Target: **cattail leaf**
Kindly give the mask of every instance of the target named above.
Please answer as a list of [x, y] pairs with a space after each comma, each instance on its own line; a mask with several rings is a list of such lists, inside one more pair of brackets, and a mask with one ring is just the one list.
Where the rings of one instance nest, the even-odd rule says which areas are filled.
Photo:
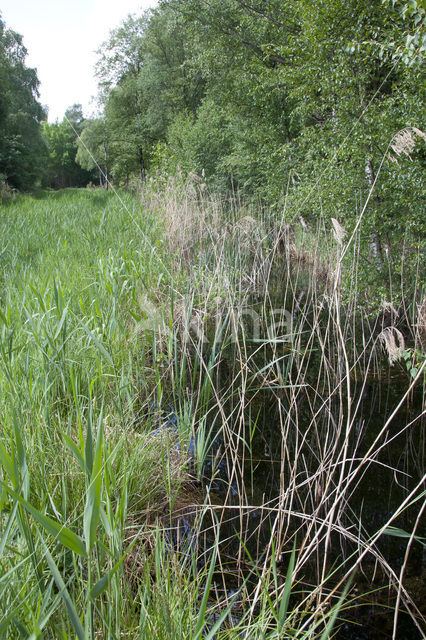
[[[411, 538], [411, 533], [396, 527], [388, 526], [383, 532], [383, 534], [395, 537], [405, 538], [407, 539]], [[421, 536], [416, 536], [416, 535], [412, 537], [415, 540], [425, 547], [426, 547], [426, 538]]]
[[100, 511], [100, 520], [105, 531], [108, 537], [112, 537], [114, 531], [108, 516], [103, 506], [101, 504]]
[[70, 437], [66, 433], [62, 433], [65, 443], [74, 455], [82, 471], [85, 473], [87, 472], [87, 468], [85, 460], [83, 455], [78, 447]]
[[28, 638], [29, 633], [28, 632], [25, 628], [19, 621], [15, 616], [13, 619], [14, 626], [15, 625], [19, 632], [20, 636], [20, 637], [25, 639]]
[[296, 548], [294, 544], [287, 569], [285, 583], [281, 599], [278, 615], [278, 626], [279, 632], [281, 632], [285, 623], [287, 616], [289, 602], [292, 586], [293, 577], [295, 562]]
[[[130, 550], [130, 547], [129, 549], [116, 564], [113, 568], [108, 571], [103, 577], [98, 580], [91, 590], [89, 596], [91, 600], [95, 599], [104, 592], [109, 585], [114, 575], [122, 565], [124, 561]], [[131, 546], [131, 549], [134, 545], [134, 542]]]
[[[13, 524], [14, 524], [18, 508], [18, 504], [16, 501], [10, 513], [5, 528], [2, 524], [3, 529], [2, 536], [0, 540], [0, 559], [4, 552]], [[4, 579], [4, 575], [0, 577], [0, 582]]]
[[58, 324], [56, 328], [55, 334], [53, 338], [53, 341], [57, 339], [61, 331], [65, 321], [67, 317], [68, 310], [67, 306], [63, 311], [62, 315]]
[[98, 580], [91, 590], [89, 596], [90, 600], [94, 600], [105, 591], [109, 584], [112, 576], [111, 577], [110, 572], [106, 573], [100, 580]]
[[14, 416], [13, 425], [15, 439], [13, 455], [15, 466], [15, 474], [16, 482], [15, 487], [21, 486], [22, 491], [25, 499], [27, 499], [29, 495], [29, 474], [27, 462], [26, 460], [25, 449], [21, 434], [21, 430], [18, 423], [16, 416]]
[[93, 463], [91, 478], [88, 490], [84, 514], [84, 532], [86, 543], [86, 548], [89, 553], [92, 548], [96, 538], [96, 532], [100, 517], [101, 498], [102, 490], [102, 470], [103, 448], [103, 439], [102, 416], [99, 421], [96, 448]]
[[[55, 581], [53, 577], [52, 578], [49, 585], [46, 590], [40, 607], [38, 619], [32, 621], [34, 631], [28, 636], [27, 640], [39, 640], [43, 637], [42, 633], [47, 624], [52, 616], [57, 610], [61, 602], [62, 598], [60, 593], [55, 596], [52, 602], [52, 591]], [[47, 608], [48, 603], [52, 604]]]
[[105, 348], [99, 341], [93, 333], [85, 324], [81, 323], [82, 326], [85, 331], [95, 345], [102, 354], [111, 365], [113, 365], [113, 361], [111, 356], [107, 351]]
[[210, 628], [208, 633], [204, 636], [204, 640], [213, 640], [217, 637], [217, 633], [225, 619], [231, 612], [235, 602], [239, 594], [237, 591], [234, 595], [213, 626]]
[[67, 609], [70, 620], [79, 640], [86, 640], [86, 636], [80, 619], [66, 587], [65, 583], [53, 558], [49, 550], [42, 537], [40, 535], [40, 539], [44, 549], [44, 554], [50, 570]]
[[122, 565], [125, 559], [130, 552], [136, 544], [140, 539], [140, 535], [136, 535], [132, 543], [114, 567], [113, 567], [101, 578], [97, 582], [92, 588], [89, 595], [90, 600], [94, 601], [93, 600], [103, 593], [110, 583], [112, 578], [117, 571]]
[[205, 586], [202, 600], [200, 606], [194, 631], [194, 636], [193, 640], [197, 640], [201, 638], [205, 623], [206, 612], [208, 600], [210, 593], [213, 576], [215, 568], [218, 551], [218, 543], [216, 539], [213, 550], [212, 556], [210, 560], [210, 565]]
[[16, 613], [18, 612], [20, 607], [19, 606], [7, 615], [3, 617], [1, 622], [0, 623], [0, 637], [6, 637], [5, 634], [8, 628], [11, 621], [13, 621], [13, 620], [15, 616], [15, 611]]
[[11, 458], [8, 454], [2, 442], [0, 440], [0, 462], [3, 466], [6, 472], [10, 479], [16, 487], [16, 481], [13, 463]]
[[352, 582], [353, 577], [351, 577], [348, 582], [344, 588], [342, 593], [337, 603], [330, 609], [331, 615], [323, 632], [319, 640], [330, 640], [331, 635], [336, 619], [343, 604]]

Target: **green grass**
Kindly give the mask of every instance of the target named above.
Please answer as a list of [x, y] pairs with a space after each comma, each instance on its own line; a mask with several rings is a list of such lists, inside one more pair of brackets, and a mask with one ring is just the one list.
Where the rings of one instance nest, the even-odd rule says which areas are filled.
[[[152, 359], [152, 348], [141, 343], [132, 316], [146, 292], [154, 292], [165, 270], [158, 257], [159, 235], [151, 216], [129, 195], [72, 190], [48, 194], [38, 199], [19, 197], [0, 210], [1, 259], [0, 326], [1, 344], [0, 403], [2, 482], [1, 497], [2, 573], [10, 576], [1, 583], [2, 634], [14, 637], [45, 624], [52, 638], [72, 634], [69, 620], [73, 621], [76, 634], [82, 609], [86, 634], [92, 635], [93, 615], [90, 591], [110, 572], [107, 587], [122, 599], [121, 588], [110, 585], [123, 570], [123, 554], [128, 546], [127, 526], [143, 527], [147, 516], [168, 503], [171, 483], [175, 488], [183, 474], [183, 463], [175, 459], [172, 444], [152, 436], [152, 425], [137, 413], [155, 390], [155, 367], [149, 366], [145, 359]], [[58, 576], [65, 573], [68, 582], [62, 596], [67, 603], [65, 622], [58, 613]], [[117, 604], [114, 612], [108, 610], [104, 624], [118, 635], [121, 622], [111, 619], [123, 614]], [[158, 461], [162, 454], [170, 461], [164, 468]]]

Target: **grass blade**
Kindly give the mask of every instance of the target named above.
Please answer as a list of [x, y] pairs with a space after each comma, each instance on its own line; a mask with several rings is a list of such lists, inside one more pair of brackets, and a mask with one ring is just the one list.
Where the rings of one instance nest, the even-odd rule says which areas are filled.
[[75, 553], [84, 557], [87, 557], [86, 549], [84, 544], [80, 537], [67, 527], [59, 523], [41, 512], [11, 489], [0, 480], [1, 484], [10, 495], [29, 513], [33, 516], [44, 529], [64, 546]]
[[48, 548], [41, 535], [39, 536], [44, 549], [44, 553], [52, 575], [54, 579], [58, 589], [67, 609], [70, 620], [79, 640], [86, 640], [85, 633], [76, 609], [57, 566]]

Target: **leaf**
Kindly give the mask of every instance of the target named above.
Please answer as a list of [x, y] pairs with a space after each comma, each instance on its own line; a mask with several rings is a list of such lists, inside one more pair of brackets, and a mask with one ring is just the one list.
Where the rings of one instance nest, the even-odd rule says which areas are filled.
[[[411, 533], [405, 531], [399, 528], [388, 526], [383, 532], [383, 534], [395, 537], [405, 538], [407, 539], [411, 538]], [[426, 538], [419, 536], [413, 536], [413, 539], [420, 543], [426, 548]]]
[[90, 600], [94, 600], [105, 591], [105, 589], [109, 586], [110, 582], [114, 575], [123, 563], [130, 550], [134, 546], [134, 542], [131, 546], [113, 568], [108, 571], [103, 577], [98, 580], [91, 590], [89, 596]]
[[51, 554], [41, 535], [39, 536], [44, 549], [44, 553], [51, 572], [63, 600], [67, 609], [70, 620], [79, 640], [86, 640], [85, 633], [79, 617], [68, 591], [57, 566], [55, 563]]
[[19, 607], [19, 604], [16, 608], [3, 617], [0, 623], [0, 637], [6, 637], [5, 632], [6, 632], [10, 622], [14, 620], [15, 616], [15, 614], [19, 612], [20, 605]]
[[80, 449], [78, 447], [70, 437], [67, 434], [63, 433], [62, 434], [66, 444], [74, 455], [82, 471], [85, 473], [87, 472], [87, 468], [86, 463], [84, 457], [81, 453]]
[[292, 586], [293, 577], [295, 561], [296, 549], [296, 543], [294, 543], [293, 549], [290, 557], [289, 564], [287, 570], [285, 583], [282, 595], [279, 609], [278, 620], [278, 627], [280, 634], [287, 618], [288, 607]]
[[[52, 616], [56, 611], [61, 602], [62, 598], [60, 593], [55, 596], [52, 602], [52, 588], [55, 581], [53, 576], [49, 585], [45, 592], [41, 606], [38, 614], [38, 618], [33, 623], [36, 628], [28, 637], [27, 640], [38, 640], [43, 638], [43, 630], [46, 626]], [[47, 603], [51, 603], [48, 609], [47, 607]]]
[[13, 621], [20, 634], [20, 637], [25, 639], [28, 638], [28, 632], [14, 616]]
[[93, 333], [85, 324], [81, 322], [82, 327], [99, 350], [104, 356], [111, 365], [113, 365], [113, 361], [111, 355], [107, 352], [105, 348], [97, 339]]
[[8, 454], [2, 442], [0, 440], [0, 462], [3, 466], [6, 472], [10, 479], [15, 485], [17, 484], [15, 476], [14, 469], [11, 457]]
[[53, 338], [53, 340], [56, 340], [58, 337], [63, 326], [67, 316], [68, 309], [66, 306], [65, 309], [64, 309], [60, 320], [56, 328], [55, 334]]
[[239, 594], [237, 591], [234, 595], [227, 606], [223, 611], [212, 627], [204, 638], [204, 640], [214, 640], [217, 636], [217, 632], [224, 621], [231, 611], [237, 598]]
[[64, 546], [75, 553], [84, 557], [87, 557], [85, 546], [81, 538], [70, 529], [42, 513], [14, 491], [8, 487], [5, 483], [0, 480], [0, 483], [11, 496], [35, 518], [44, 529]]
[[130, 309], [128, 310], [130, 314], [136, 322], [140, 322], [142, 318], [142, 316], [136, 313]]
[[337, 603], [330, 610], [331, 616], [321, 636], [320, 640], [330, 640], [331, 633], [333, 629], [335, 621], [344, 602], [347, 594], [349, 590], [353, 577], [351, 577], [345, 587]]
[[207, 578], [206, 583], [204, 587], [204, 592], [202, 600], [200, 604], [199, 611], [194, 631], [194, 635], [193, 640], [197, 640], [201, 637], [205, 623], [205, 617], [207, 606], [208, 598], [210, 594], [211, 586], [216, 563], [216, 561], [218, 550], [218, 543], [216, 539], [213, 551], [212, 556], [210, 560], [210, 565]]
[[[3, 554], [15, 519], [18, 508], [18, 504], [16, 501], [10, 513], [6, 526], [2, 524], [3, 532], [2, 536], [0, 540], [0, 558]], [[0, 579], [0, 583], [3, 578], [3, 575]]]
[[21, 487], [25, 498], [28, 498], [29, 492], [29, 475], [24, 446], [21, 435], [21, 430], [15, 415], [13, 422], [14, 426], [15, 443], [14, 450], [15, 465], [18, 462], [19, 474], [15, 470], [16, 481], [15, 486], [17, 489], [20, 485]]
[[135, 536], [133, 541], [126, 551], [117, 563], [101, 578], [97, 582], [92, 588], [89, 595], [90, 600], [93, 600], [97, 597], [103, 593], [110, 583], [111, 579], [123, 563], [125, 559], [135, 545], [140, 539], [142, 528], [137, 536]]
[[103, 440], [102, 413], [99, 422], [96, 447], [90, 483], [87, 493], [87, 498], [84, 513], [84, 532], [87, 552], [89, 553], [95, 542], [96, 536], [96, 532], [100, 517], [100, 513], [102, 486], [102, 470], [103, 448]]

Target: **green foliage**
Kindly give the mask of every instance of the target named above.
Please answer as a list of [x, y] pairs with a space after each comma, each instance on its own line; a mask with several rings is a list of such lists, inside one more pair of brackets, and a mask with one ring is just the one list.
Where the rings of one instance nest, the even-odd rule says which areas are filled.
[[89, 171], [92, 167], [77, 164], [77, 140], [85, 124], [82, 112], [81, 105], [74, 105], [66, 111], [63, 122], [43, 123], [42, 131], [48, 150], [48, 160], [45, 175], [45, 184], [54, 188], [76, 187], [85, 186], [97, 174]]
[[[168, 10], [145, 13], [140, 19], [129, 15], [122, 25], [113, 31], [109, 40], [101, 46], [97, 74], [100, 80], [101, 100], [104, 105], [104, 119], [108, 143], [108, 168], [115, 182], [128, 184], [130, 177], [137, 175], [143, 183], [154, 156], [154, 150], [159, 141], [165, 141], [168, 128], [174, 118], [185, 112], [195, 113], [201, 97], [203, 85], [200, 73], [193, 74], [187, 60], [188, 40], [182, 19], [177, 18], [174, 12]], [[87, 146], [96, 157], [96, 142], [88, 140]], [[84, 151], [80, 151], [77, 160], [85, 163]]]
[[[138, 417], [132, 427], [141, 399], [140, 391], [149, 379], [142, 350], [133, 358], [123, 345], [138, 342], [128, 310], [137, 307], [141, 281], [150, 289], [164, 268], [150, 253], [150, 243], [156, 243], [157, 226], [148, 212], [141, 218], [139, 203], [124, 193], [119, 198], [102, 190], [67, 190], [33, 198], [17, 196], [0, 209], [0, 235], [4, 239], [0, 293], [0, 580], [0, 636], [13, 638], [17, 623], [27, 630], [27, 638], [40, 629], [54, 637], [94, 637], [94, 611], [99, 611], [107, 632], [119, 637], [123, 602], [137, 627], [138, 615], [133, 612], [128, 587], [122, 590], [124, 559], [131, 548], [125, 528], [128, 506], [139, 519], [149, 503], [164, 500], [166, 479], [177, 484], [182, 468], [168, 469], [171, 478], [165, 478], [158, 462], [158, 444]], [[111, 597], [116, 599], [117, 615], [107, 608]], [[135, 232], [134, 219], [140, 220], [140, 234]], [[102, 411], [102, 396], [108, 409]], [[119, 426], [125, 423], [126, 437]]]
[[178, 114], [171, 124], [168, 131], [168, 151], [174, 163], [169, 167], [172, 172], [179, 167], [187, 174], [193, 171], [199, 175], [204, 172], [207, 179], [214, 179], [227, 148], [230, 149], [232, 132], [231, 125], [231, 116], [223, 109], [212, 102], [205, 100], [198, 110], [196, 119], [191, 113]]
[[399, 359], [402, 360], [407, 371], [411, 378], [416, 378], [417, 375], [420, 369], [425, 367], [426, 358], [426, 354], [421, 352], [419, 349], [413, 349], [408, 348], [400, 350]]
[[76, 161], [85, 171], [98, 172], [100, 185], [107, 184], [110, 171], [109, 142], [108, 132], [103, 118], [85, 120], [81, 133], [77, 141], [77, 148]]
[[30, 189], [40, 178], [42, 171], [45, 150], [40, 130], [40, 123], [46, 118], [42, 107], [38, 101], [38, 81], [35, 69], [26, 68], [25, 61], [27, 52], [23, 44], [22, 36], [7, 28], [0, 16], [0, 181], [6, 181], [12, 187], [18, 189]]
[[383, 4], [392, 7], [393, 11], [392, 19], [397, 22], [399, 28], [397, 34], [392, 34], [393, 37], [384, 42], [379, 42], [382, 57], [388, 55], [394, 60], [400, 61], [407, 66], [421, 66], [423, 61], [426, 50], [426, 33], [425, 29], [426, 15], [426, 10], [424, 2], [415, 0], [383, 0]]
[[[307, 538], [318, 505], [307, 500], [303, 511], [291, 506], [301, 488], [282, 486], [283, 507], [247, 493], [239, 463], [243, 455], [254, 473], [252, 443], [261, 427], [252, 399], [265, 392], [271, 404], [281, 391], [293, 416], [313, 421], [293, 456], [293, 418], [279, 435], [289, 448], [290, 473], [315, 492], [319, 469], [330, 476], [320, 500], [341, 500], [327, 512], [333, 536], [355, 546], [354, 554], [347, 553], [343, 573], [348, 575], [367, 551], [387, 567], [373, 540], [363, 535], [364, 523], [352, 517], [351, 487], [383, 447], [383, 432], [365, 456], [340, 444], [349, 440], [346, 428], [334, 431], [329, 444], [336, 456], [320, 449], [335, 402], [340, 409], [340, 425], [344, 425], [347, 398], [335, 396], [335, 384], [345, 380], [334, 340], [328, 342], [337, 296], [311, 296], [301, 312], [290, 275], [292, 267], [275, 249], [281, 222], [248, 208], [229, 213], [204, 194], [199, 180], [168, 180], [160, 196], [154, 183], [147, 183], [139, 201], [126, 192], [108, 193], [102, 189], [64, 190], [31, 197], [16, 196], [0, 210], [0, 234], [7, 239], [2, 256], [0, 303], [0, 636], [18, 638], [18, 627], [27, 637], [118, 638], [237, 638], [246, 635], [273, 640], [280, 637], [329, 638], [340, 606], [351, 606], [343, 583], [330, 600], [338, 575], [326, 563], [324, 535]], [[203, 463], [219, 430], [234, 480], [242, 485], [236, 510], [271, 509], [271, 534], [263, 518], [250, 535], [241, 522], [240, 537], [216, 526], [216, 503], [201, 507], [202, 497], [191, 481], [188, 470], [204, 480]], [[265, 288], [264, 315], [259, 315], [264, 339], [247, 339], [240, 312], [271, 276], [275, 268], [280, 304], [290, 303], [295, 323], [292, 342], [282, 341], [282, 323], [271, 324], [267, 306], [275, 307], [273, 284]], [[326, 361], [329, 389], [298, 406], [298, 395], [316, 375]], [[190, 521], [190, 549], [173, 526], [181, 511], [196, 500], [198, 517]], [[241, 577], [236, 598], [222, 597], [220, 587], [227, 571]], [[277, 517], [284, 525], [294, 513], [298, 535], [310, 546], [292, 544], [293, 529], [284, 537]], [[350, 330], [357, 317], [342, 312], [342, 345], [356, 341]], [[399, 525], [404, 501], [377, 536]], [[371, 337], [365, 332], [368, 349], [351, 355], [357, 363], [370, 359]], [[235, 565], [228, 545], [237, 543], [242, 562]], [[359, 425], [355, 398], [349, 431]], [[304, 231], [303, 250], [318, 243]], [[220, 474], [219, 452], [212, 461], [213, 473]], [[330, 273], [340, 254], [330, 249]], [[349, 463], [337, 487], [336, 469]], [[313, 588], [300, 582], [309, 569]], [[222, 367], [229, 371], [230, 384], [222, 382]], [[169, 406], [177, 423], [168, 428]], [[325, 406], [325, 422], [314, 422]], [[174, 549], [173, 532], [183, 545]], [[271, 264], [271, 274], [264, 274], [264, 264]], [[342, 512], [349, 524], [342, 528]], [[247, 545], [258, 554], [251, 558]], [[250, 294], [246, 283], [255, 282]], [[280, 553], [284, 568], [277, 567]]]
[[[144, 296], [164, 295], [169, 314], [175, 302], [170, 300], [172, 256], [163, 239], [160, 218], [124, 192], [117, 195], [100, 190], [62, 190], [33, 198], [18, 196], [0, 210], [0, 233], [9, 239], [3, 254], [0, 294], [0, 636], [17, 638], [16, 629], [25, 629], [26, 637], [45, 637], [117, 638], [123, 635], [153, 638], [238, 637], [252, 624], [272, 638], [290, 626], [304, 625], [306, 614], [290, 611], [289, 600], [293, 579], [294, 561], [289, 564], [285, 591], [272, 590], [278, 571], [262, 582], [260, 614], [248, 620], [248, 611], [230, 624], [229, 617], [235, 600], [218, 601], [215, 582], [218, 541], [205, 551], [204, 569], [197, 570], [195, 554], [171, 554], [169, 532], [151, 528], [152, 522], [174, 504], [184, 480], [188, 482], [186, 456], [176, 455], [176, 436], [180, 452], [188, 450], [196, 413], [190, 397], [197, 389], [199, 406], [207, 412], [217, 360], [213, 353], [207, 363], [190, 362], [171, 323], [166, 347], [154, 331], [143, 328]], [[178, 433], [153, 434], [159, 418], [149, 413], [153, 397], [161, 404], [161, 386], [172, 398], [179, 414]], [[196, 444], [204, 457], [211, 435], [210, 425]], [[323, 624], [312, 621], [311, 631], [319, 635]], [[185, 276], [175, 271], [174, 280]], [[331, 619], [334, 608], [325, 614]]]

